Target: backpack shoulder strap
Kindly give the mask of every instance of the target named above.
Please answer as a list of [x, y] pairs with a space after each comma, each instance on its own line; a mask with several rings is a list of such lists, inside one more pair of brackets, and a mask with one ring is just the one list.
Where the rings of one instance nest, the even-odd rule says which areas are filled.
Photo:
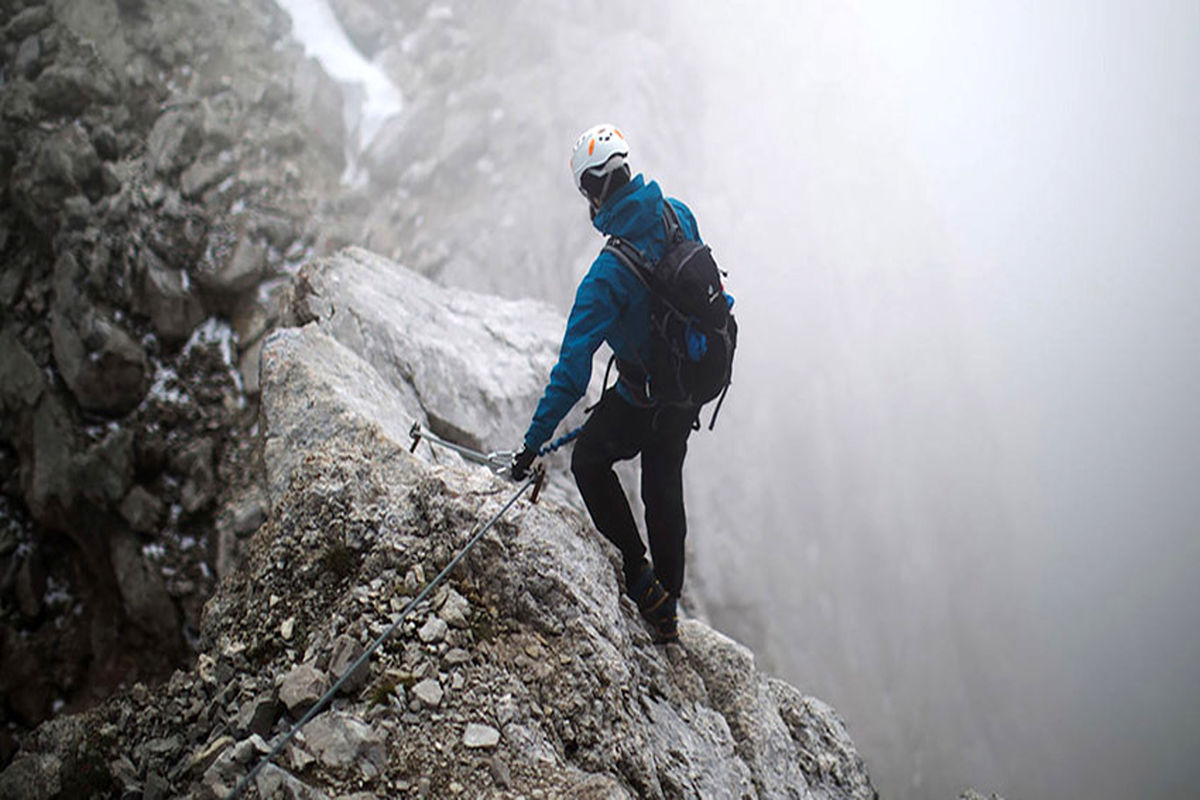
[[678, 215], [673, 205], [668, 198], [663, 197], [663, 223], [667, 243], [679, 242], [686, 238], [679, 220]]
[[650, 278], [652, 271], [648, 266], [644, 255], [631, 244], [616, 236], [610, 236], [604, 250], [612, 253], [626, 268], [630, 269], [642, 284], [649, 290], [651, 286]]

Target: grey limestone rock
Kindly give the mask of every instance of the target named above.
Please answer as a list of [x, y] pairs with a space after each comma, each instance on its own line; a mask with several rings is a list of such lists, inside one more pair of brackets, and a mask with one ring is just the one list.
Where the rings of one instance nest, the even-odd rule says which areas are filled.
[[278, 798], [278, 800], [327, 800], [329, 795], [304, 783], [286, 771], [272, 764], [267, 764], [256, 777], [255, 786], [261, 798]]
[[472, 722], [468, 724], [463, 734], [462, 741], [467, 748], [478, 749], [494, 748], [499, 742], [500, 738], [500, 732], [490, 725]]
[[329, 682], [326, 674], [311, 664], [305, 663], [296, 667], [284, 675], [279, 690], [279, 699], [294, 717], [299, 717], [312, 707], [329, 688]]
[[444, 640], [448, 631], [448, 626], [446, 622], [440, 618], [435, 616], [431, 616], [418, 632], [419, 638], [426, 643], [437, 643]]
[[372, 766], [376, 772], [382, 768], [386, 760], [386, 754], [382, 737], [369, 725], [353, 717], [335, 712], [326, 712], [315, 717], [304, 729], [305, 747], [324, 765], [332, 768], [347, 767], [353, 764]]
[[241, 704], [237, 713], [234, 726], [236, 732], [243, 734], [249, 733], [260, 736], [266, 736], [270, 730], [278, 713], [278, 703], [272, 693], [261, 693]]
[[426, 706], [435, 707], [441, 704], [444, 694], [443, 690], [437, 680], [432, 678], [426, 678], [415, 685], [412, 691], [414, 696]]
[[438, 616], [449, 625], [458, 628], [465, 628], [469, 624], [468, 615], [470, 611], [469, 601], [456, 591], [452, 589], [447, 593], [446, 599], [438, 611]]
[[[365, 648], [357, 639], [344, 635], [339, 637], [334, 643], [329, 667], [332, 678], [336, 681], [341, 679], [343, 675], [363, 653]], [[346, 694], [352, 694], [360, 690], [368, 680], [370, 672], [369, 663], [364, 662], [348, 677], [342, 685], [341, 691]]]

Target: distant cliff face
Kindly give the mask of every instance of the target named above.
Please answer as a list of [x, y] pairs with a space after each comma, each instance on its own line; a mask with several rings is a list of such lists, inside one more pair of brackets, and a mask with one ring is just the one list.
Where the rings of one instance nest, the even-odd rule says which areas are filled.
[[[375, 637], [515, 490], [511, 482], [423, 445], [410, 454], [407, 430], [414, 420], [489, 448], [512, 437], [509, 409], [531, 405], [554, 354], [561, 318], [544, 306], [445, 290], [393, 263], [359, 249], [305, 267], [289, 304], [289, 326], [272, 333], [264, 348], [260, 433], [266, 468], [269, 518], [249, 540], [242, 566], [227, 578], [204, 610], [197, 665], [152, 691], [140, 684], [82, 716], [63, 716], [38, 729], [0, 779], [0, 797], [83, 797], [91, 792], [221, 798]], [[334, 703], [256, 781], [262, 797], [870, 798], [875, 795], [861, 760], [833, 709], [758, 671], [750, 651], [696, 620], [682, 623], [680, 646], [656, 647], [618, 585], [619, 557], [579, 511], [549, 492], [537, 506], [521, 500], [399, 629]]]

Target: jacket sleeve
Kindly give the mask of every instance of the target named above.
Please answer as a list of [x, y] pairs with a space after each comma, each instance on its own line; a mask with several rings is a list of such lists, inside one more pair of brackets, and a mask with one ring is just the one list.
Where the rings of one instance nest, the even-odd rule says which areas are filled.
[[563, 418], [586, 392], [590, 379], [594, 354], [606, 337], [618, 316], [621, 305], [620, 290], [601, 267], [602, 254], [579, 286], [568, 320], [557, 362], [551, 372], [549, 383], [538, 405], [524, 439], [524, 445], [530, 449], [537, 449], [550, 438]]

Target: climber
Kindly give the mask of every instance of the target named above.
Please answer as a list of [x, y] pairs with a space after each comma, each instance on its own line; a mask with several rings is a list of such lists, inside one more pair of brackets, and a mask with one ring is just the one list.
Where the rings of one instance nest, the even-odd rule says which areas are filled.
[[[658, 403], [649, 395], [650, 377], [646, 364], [651, 363], [650, 293], [640, 277], [607, 248], [599, 254], [578, 286], [556, 364], [526, 433], [523, 447], [513, 458], [511, 476], [520, 481], [561, 420], [587, 391], [595, 352], [604, 341], [612, 348], [619, 374], [615, 386], [606, 388], [577, 439], [570, 467], [596, 528], [622, 552], [625, 588], [660, 643], [678, 640], [676, 608], [683, 584], [686, 523], [681, 475], [689, 436], [699, 412], [696, 406]], [[570, 161], [576, 187], [588, 202], [593, 225], [601, 233], [633, 245], [652, 262], [659, 260], [667, 246], [663, 203], [670, 204], [685, 238], [699, 241], [698, 227], [690, 210], [680, 200], [665, 199], [657, 183], [631, 173], [628, 144], [620, 131], [611, 125], [598, 125], [584, 132], [576, 142]], [[612, 464], [639, 455], [646, 530], [652, 562], [647, 561], [646, 548]]]

